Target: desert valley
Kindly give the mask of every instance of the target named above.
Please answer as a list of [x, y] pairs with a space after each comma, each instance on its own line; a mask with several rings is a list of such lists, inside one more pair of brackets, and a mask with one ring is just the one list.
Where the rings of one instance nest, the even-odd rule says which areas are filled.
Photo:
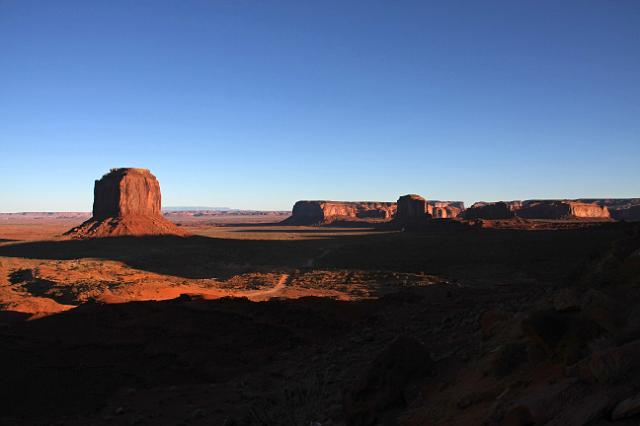
[[0, 0], [0, 426], [639, 426], [640, 420], [640, 1], [566, 0], [407, 1], [201, 0]]
[[467, 208], [459, 201], [438, 201], [411, 194], [386, 202], [298, 201], [290, 212], [270, 211], [162, 209], [159, 181], [147, 169], [113, 169], [95, 182], [93, 213], [0, 213], [0, 374], [3, 379], [1, 425], [157, 425], [457, 425], [461, 424], [520, 425], [637, 424], [640, 407], [640, 309], [640, 199], [533, 200], [477, 203]]

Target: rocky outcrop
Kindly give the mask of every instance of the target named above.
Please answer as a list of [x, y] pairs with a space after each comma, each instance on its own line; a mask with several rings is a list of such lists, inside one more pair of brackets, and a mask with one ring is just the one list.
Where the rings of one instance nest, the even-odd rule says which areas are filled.
[[424, 198], [415, 194], [408, 194], [398, 198], [397, 204], [397, 212], [395, 218], [398, 222], [403, 222], [418, 221], [430, 217], [429, 213], [427, 213], [427, 204]]
[[328, 224], [338, 222], [383, 222], [393, 219], [403, 222], [417, 218], [421, 219], [430, 217], [445, 218], [457, 217], [464, 208], [464, 203], [460, 201], [425, 200], [423, 197], [413, 194], [401, 196], [398, 202], [381, 202], [361, 201], [351, 202], [320, 200], [311, 201], [307, 200], [297, 201], [294, 206], [290, 217], [285, 220], [282, 224], [295, 225], [311, 225]]
[[148, 169], [128, 168], [113, 169], [99, 180], [95, 180], [94, 192], [93, 219], [101, 219], [113, 217], [122, 217], [132, 215], [161, 216], [161, 196], [159, 183], [154, 175], [152, 175]]
[[283, 223], [293, 225], [311, 225], [326, 224], [342, 220], [349, 221], [365, 221], [369, 220], [382, 221], [390, 219], [395, 213], [396, 209], [396, 204], [391, 202], [371, 202], [367, 201], [357, 202], [347, 202], [320, 200], [311, 201], [304, 200], [296, 202], [293, 208], [291, 217], [287, 218]]
[[174, 224], [163, 217], [161, 213], [161, 196], [159, 183], [154, 175], [148, 169], [130, 168], [113, 169], [99, 180], [95, 180], [94, 193], [93, 216], [81, 225], [72, 229], [65, 234], [73, 238], [109, 237], [114, 236], [173, 235], [183, 236], [188, 234]]
[[609, 219], [611, 216], [607, 207], [596, 204], [569, 200], [525, 200], [523, 201], [504, 201], [488, 203], [486, 202], [478, 202], [474, 204], [468, 209], [464, 210], [461, 215], [464, 219], [478, 219], [499, 220], [510, 219], [516, 217], [527, 219], [541, 219], [552, 220], [575, 219]]
[[479, 202], [474, 204], [463, 212], [461, 216], [465, 219], [492, 219], [494, 220], [509, 219], [516, 217], [510, 205], [504, 202], [497, 202], [489, 203]]
[[434, 218], [453, 218], [457, 217], [461, 214], [464, 209], [464, 204], [461, 202], [454, 202], [432, 201], [427, 200], [427, 212]]
[[524, 203], [523, 206], [515, 211], [517, 216], [527, 219], [559, 219], [586, 218], [609, 219], [610, 215], [607, 207], [602, 207], [596, 204], [559, 200], [531, 200]]
[[638, 205], [634, 205], [622, 208], [618, 208], [612, 209], [610, 207], [610, 213], [613, 219], [621, 221], [629, 221], [627, 222], [636, 221], [640, 221], [640, 204]]
[[612, 218], [616, 220], [633, 221], [640, 221], [640, 198], [593, 198], [589, 199], [577, 199], [575, 201], [599, 205], [608, 209]]

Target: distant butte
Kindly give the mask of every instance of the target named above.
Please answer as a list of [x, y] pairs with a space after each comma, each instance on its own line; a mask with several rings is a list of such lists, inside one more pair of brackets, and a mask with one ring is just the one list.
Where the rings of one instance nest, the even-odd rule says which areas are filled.
[[111, 170], [100, 179], [95, 181], [94, 192], [93, 217], [64, 234], [72, 238], [82, 238], [124, 236], [167, 235], [185, 236], [189, 234], [163, 217], [161, 211], [161, 195], [159, 182], [149, 170], [138, 168], [117, 168]]

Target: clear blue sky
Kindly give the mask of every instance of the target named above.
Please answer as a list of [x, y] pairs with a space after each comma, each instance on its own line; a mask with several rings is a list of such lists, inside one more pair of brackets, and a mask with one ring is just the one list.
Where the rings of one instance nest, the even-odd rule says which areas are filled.
[[149, 167], [161, 182], [164, 205], [201, 205], [261, 209], [288, 209], [297, 199], [394, 200], [402, 193], [418, 193], [432, 199], [483, 200], [576, 197], [640, 197], [640, 2], [635, 0], [423, 1], [182, 1], [58, 1], [0, 0], [0, 211], [87, 211], [91, 209], [93, 181], [112, 167]]

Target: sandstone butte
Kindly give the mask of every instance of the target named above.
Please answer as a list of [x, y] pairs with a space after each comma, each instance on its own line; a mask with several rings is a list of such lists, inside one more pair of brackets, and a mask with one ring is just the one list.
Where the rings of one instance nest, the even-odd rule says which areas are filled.
[[515, 214], [520, 217], [527, 219], [557, 219], [580, 218], [590, 218], [607, 219], [611, 218], [608, 208], [597, 204], [572, 201], [558, 200], [529, 200], [523, 204], [522, 208], [515, 210]]
[[295, 203], [292, 211], [292, 215], [283, 222], [284, 224], [299, 225], [313, 225], [330, 223], [341, 220], [369, 220], [373, 219], [384, 220], [388, 220], [395, 214], [396, 208], [396, 203], [390, 202], [374, 202], [366, 201], [346, 202], [322, 200], [303, 200]]
[[404, 223], [419, 221], [432, 217], [427, 211], [427, 201], [422, 197], [415, 194], [408, 194], [406, 195], [400, 196], [397, 202], [397, 211], [395, 219], [397, 222]]
[[461, 214], [461, 217], [465, 219], [510, 219], [514, 217], [514, 213], [512, 207], [507, 203], [501, 201], [499, 202], [491, 202], [493, 203], [479, 202], [475, 203]]
[[[283, 224], [294, 225], [309, 225], [328, 224], [340, 221], [388, 221], [397, 216], [399, 207], [398, 203], [394, 202], [362, 201], [300, 200], [296, 202], [292, 210], [292, 215], [283, 222]], [[464, 209], [464, 204], [459, 201], [446, 201], [424, 200], [421, 196], [414, 195], [425, 202], [424, 209], [418, 206], [420, 216], [427, 214], [440, 218], [455, 217]], [[422, 206], [421, 201], [416, 202]]]
[[149, 170], [138, 168], [115, 168], [95, 182], [94, 193], [93, 214], [91, 218], [80, 225], [68, 231], [65, 235], [74, 238], [110, 237], [117, 236], [174, 235], [187, 237], [188, 233], [163, 217], [161, 211], [161, 195], [159, 182]]
[[527, 219], [544, 219], [551, 220], [574, 219], [610, 219], [611, 215], [607, 207], [596, 204], [577, 201], [565, 200], [527, 200], [523, 201], [495, 202], [490, 203], [480, 202], [476, 203], [464, 211], [461, 215], [464, 219], [508, 219], [516, 217]]

